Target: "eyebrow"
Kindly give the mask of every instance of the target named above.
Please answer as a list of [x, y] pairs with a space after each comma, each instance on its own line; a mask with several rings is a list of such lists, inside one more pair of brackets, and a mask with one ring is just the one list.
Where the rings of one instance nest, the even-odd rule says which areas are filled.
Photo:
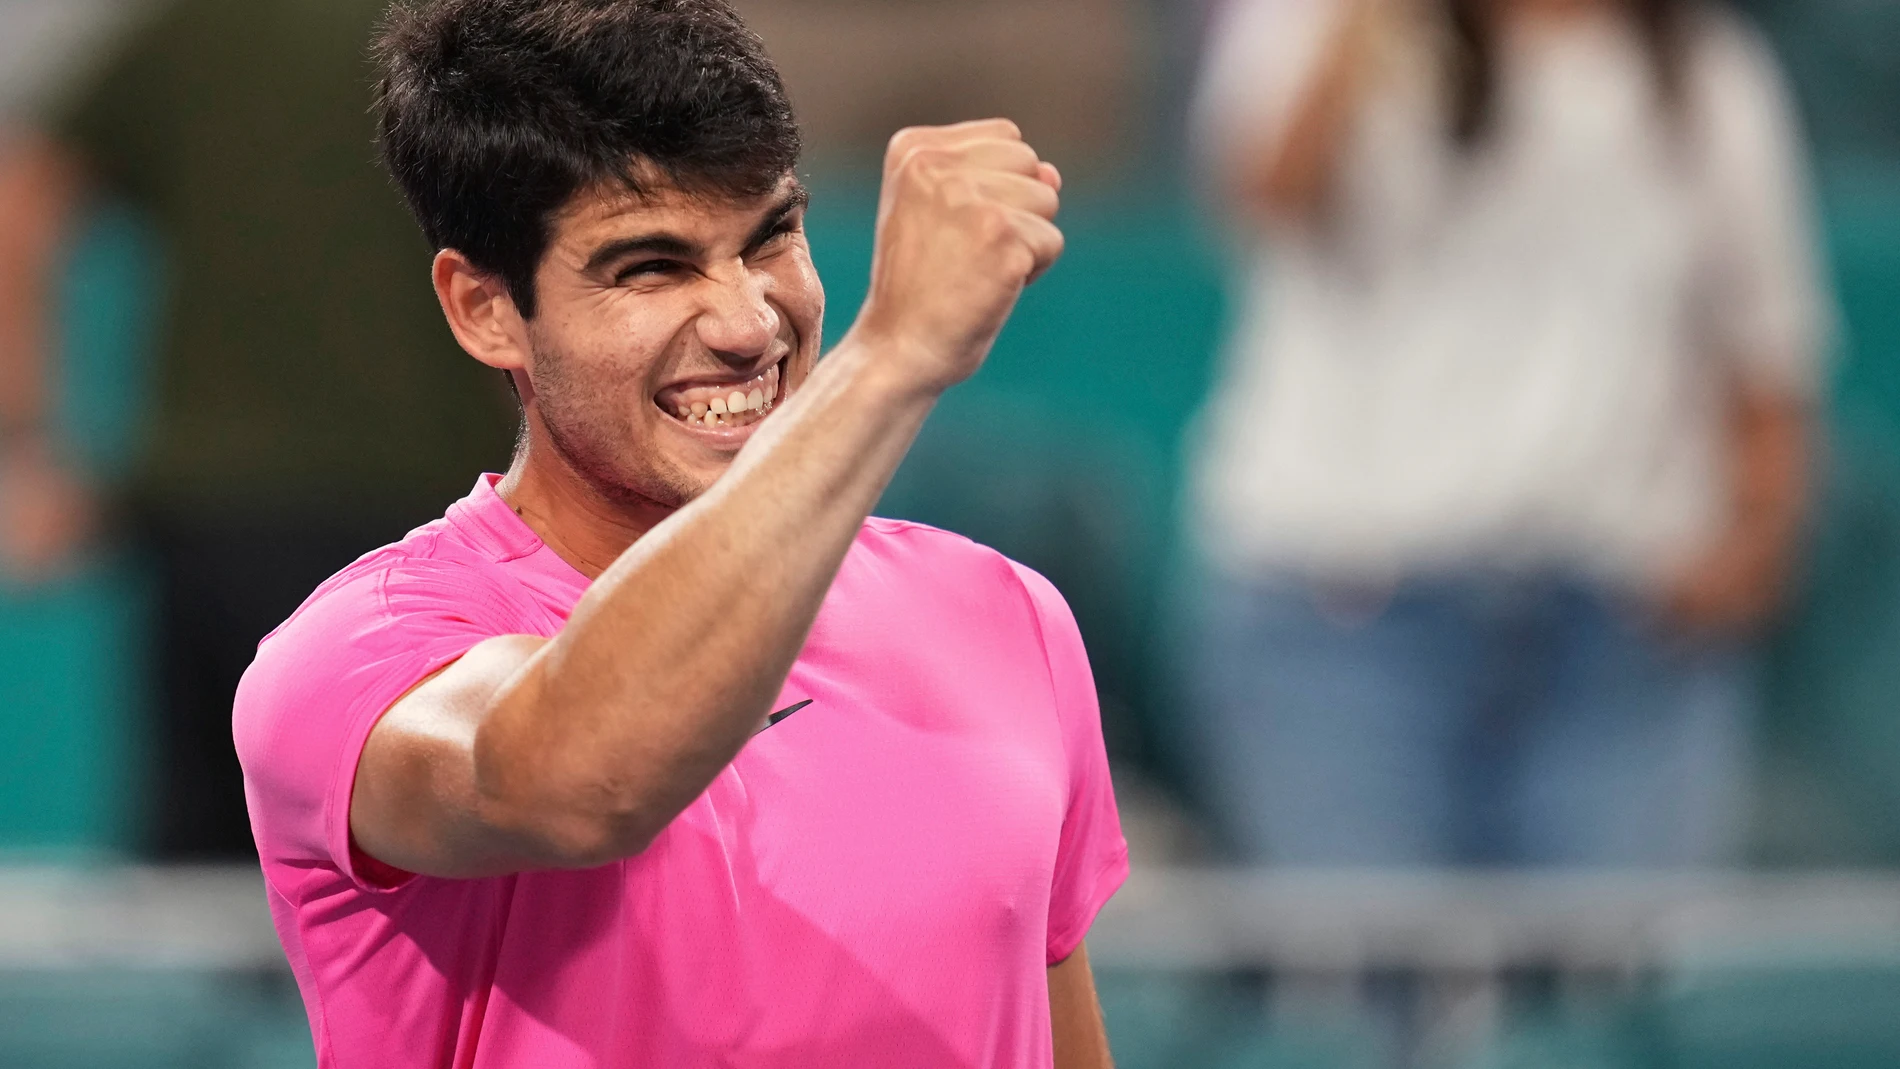
[[789, 217], [809, 204], [810, 196], [808, 190], [801, 185], [794, 185], [767, 214], [748, 239], [744, 249], [751, 251], [761, 246], [775, 234]]
[[613, 240], [601, 246], [590, 256], [584, 270], [589, 273], [599, 271], [614, 261], [636, 254], [649, 254], [685, 260], [698, 259], [702, 250], [698, 245], [675, 235], [663, 232]]
[[[701, 259], [704, 251], [700, 245], [674, 234], [659, 232], [612, 240], [597, 248], [587, 261], [584, 270], [590, 273], [601, 270], [614, 261], [630, 256], [644, 254], [686, 260]], [[804, 186], [796, 186], [785, 194], [770, 210], [748, 238], [744, 248], [748, 252], [756, 249], [772, 237], [789, 216], [808, 205], [810, 197]]]

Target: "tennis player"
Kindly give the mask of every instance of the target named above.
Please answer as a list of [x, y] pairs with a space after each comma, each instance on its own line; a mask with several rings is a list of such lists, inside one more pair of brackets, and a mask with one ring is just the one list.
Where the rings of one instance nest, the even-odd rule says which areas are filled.
[[820, 364], [823, 293], [805, 242], [797, 128], [779, 77], [759, 42], [721, 0], [430, 0], [394, 12], [378, 46], [381, 149], [437, 253], [432, 281], [453, 333], [473, 358], [509, 373], [522, 401], [523, 431], [509, 472], [485, 477], [443, 517], [335, 575], [263, 644], [236, 697], [235, 735], [275, 922], [305, 998], [322, 1067], [968, 1067], [1094, 1069], [1110, 1064], [1082, 938], [1127, 869], [1087, 659], [1069, 610], [1046, 580], [986, 548], [919, 525], [866, 518], [941, 393], [976, 372], [1023, 288], [1059, 257], [1058, 176], [1005, 120], [900, 132], [888, 152], [870, 294], [853, 328]]

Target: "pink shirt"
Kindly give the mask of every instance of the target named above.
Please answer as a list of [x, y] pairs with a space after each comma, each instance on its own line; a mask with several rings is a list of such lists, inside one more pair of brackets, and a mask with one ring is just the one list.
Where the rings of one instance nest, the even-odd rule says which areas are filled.
[[1045, 967], [1068, 956], [1128, 871], [1086, 656], [1069, 610], [1046, 579], [960, 537], [915, 524], [871, 519], [853, 544], [775, 709], [809, 699], [814, 703], [758, 735], [642, 855], [601, 868], [460, 881], [416, 876], [385, 890], [368, 880], [348, 835], [349, 802], [360, 751], [380, 713], [416, 682], [496, 634], [555, 635], [588, 585], [500, 500], [488, 475], [442, 519], [357, 562], [326, 583], [264, 643], [237, 694], [234, 729], [274, 918], [309, 1012], [321, 1067], [340, 1069], [639, 1067], [1050, 1067], [1052, 1061]]

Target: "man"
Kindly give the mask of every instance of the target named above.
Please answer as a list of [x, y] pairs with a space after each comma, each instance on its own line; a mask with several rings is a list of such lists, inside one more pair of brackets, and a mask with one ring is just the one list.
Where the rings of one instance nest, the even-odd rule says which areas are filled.
[[[508, 394], [497, 378], [457, 354], [427, 291], [410, 284], [430, 253], [405, 220], [403, 204], [365, 150], [374, 128], [364, 106], [370, 75], [363, 48], [384, 0], [154, 0], [136, 12], [96, 68], [63, 92], [36, 127], [0, 150], [0, 567], [10, 579], [40, 580], [66, 567], [101, 513], [126, 512], [159, 574], [159, 697], [151, 772], [149, 845], [166, 858], [248, 856], [241, 775], [226, 743], [232, 695], [261, 638], [324, 578], [363, 552], [420, 524], [466, 488], [468, 471], [502, 463], [509, 446]], [[54, 324], [63, 251], [92, 198], [126, 202], [151, 226], [165, 257], [148, 422], [142, 421], [136, 464], [122, 482], [98, 486], [60, 435], [58, 389], [65, 370]]]
[[1082, 935], [1127, 870], [1085, 654], [1061, 597], [1040, 577], [959, 537], [866, 516], [940, 394], [977, 370], [1023, 287], [1059, 256], [1058, 177], [1004, 120], [899, 133], [890, 150], [871, 292], [853, 331], [818, 365], [823, 298], [803, 234], [798, 135], [777, 71], [723, 0], [429, 0], [396, 13], [379, 46], [383, 153], [435, 246], [434, 290], [462, 347], [516, 383], [526, 424], [514, 463], [429, 525], [333, 577], [264, 645], [239, 690], [234, 728], [275, 919], [305, 997], [323, 1066], [1107, 1066]]

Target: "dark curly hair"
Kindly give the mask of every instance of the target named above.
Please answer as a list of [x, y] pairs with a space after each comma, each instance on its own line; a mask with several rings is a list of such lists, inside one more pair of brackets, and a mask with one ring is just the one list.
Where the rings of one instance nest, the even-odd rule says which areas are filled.
[[373, 46], [379, 74], [375, 97], [382, 156], [429, 240], [438, 248], [453, 248], [501, 279], [524, 316], [535, 314], [534, 274], [549, 245], [553, 216], [581, 190], [612, 182], [640, 194], [659, 181], [695, 194], [754, 196], [768, 192], [798, 163], [802, 141], [782, 80], [760, 41], [723, 0], [407, 0], [394, 5]]

